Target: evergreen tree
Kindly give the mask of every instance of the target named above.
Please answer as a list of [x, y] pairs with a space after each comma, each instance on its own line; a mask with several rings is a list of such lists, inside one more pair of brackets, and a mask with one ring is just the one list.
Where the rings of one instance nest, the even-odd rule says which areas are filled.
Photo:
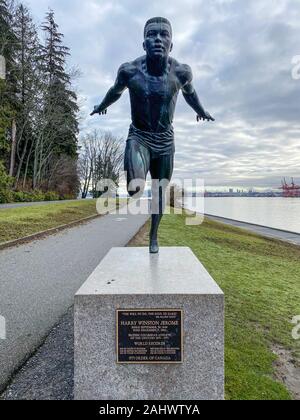
[[12, 18], [13, 3], [9, 3], [5, 0], [0, 0], [0, 54], [4, 59], [6, 71], [5, 76], [5, 80], [0, 79], [0, 161], [3, 161], [6, 167], [8, 167], [9, 153], [11, 145], [11, 129], [16, 107], [15, 87], [16, 79], [13, 71], [14, 67], [15, 48], [17, 41], [17, 39], [13, 31], [12, 24], [13, 16]]
[[[42, 70], [46, 88], [44, 92], [44, 104], [42, 112], [44, 120], [43, 129], [43, 137], [40, 137], [37, 148], [35, 152], [35, 163], [34, 174], [35, 182], [41, 182], [43, 177], [51, 178], [59, 160], [63, 154], [77, 160], [77, 143], [78, 125], [77, 114], [79, 110], [77, 103], [76, 93], [72, 90], [71, 77], [66, 68], [66, 60], [69, 54], [69, 48], [63, 45], [63, 35], [58, 30], [58, 26], [54, 19], [54, 13], [51, 9], [46, 15], [46, 19], [42, 26], [46, 40], [45, 44], [41, 48], [41, 53], [40, 57]], [[46, 156], [41, 160], [41, 150]], [[43, 168], [39, 167], [43, 163]]]
[[[59, 31], [51, 10], [47, 13], [42, 29], [45, 35], [45, 43], [41, 46], [36, 27], [27, 8], [21, 4], [15, 6], [14, 0], [0, 0], [0, 54], [5, 58], [6, 66], [6, 80], [0, 79], [0, 162], [3, 180], [3, 171], [15, 175], [15, 188], [25, 188], [31, 179], [33, 188], [60, 188], [59, 193], [63, 196], [63, 188], [70, 194], [75, 193], [78, 187], [78, 180], [76, 173], [78, 122], [77, 115], [79, 111], [76, 94], [72, 87], [72, 78], [66, 67], [66, 60], [70, 53], [68, 48], [63, 45], [63, 35]], [[11, 179], [10, 180], [6, 185], [11, 185]]]
[[46, 101], [46, 105], [52, 116], [49, 120], [49, 129], [53, 136], [56, 153], [63, 153], [75, 158], [77, 150], [77, 139], [78, 127], [77, 114], [79, 110], [77, 103], [76, 93], [72, 90], [70, 74], [66, 70], [66, 58], [70, 55], [69, 48], [63, 45], [63, 35], [58, 30], [58, 26], [54, 19], [54, 13], [51, 9], [46, 16], [46, 20], [43, 25], [42, 28], [46, 35], [46, 44], [42, 48], [42, 54], [43, 68], [48, 85]]
[[8, 153], [10, 149], [9, 136], [9, 128], [10, 130], [13, 114], [8, 98], [7, 84], [6, 84], [5, 80], [0, 79], [0, 161], [7, 161]]
[[4, 56], [8, 65], [13, 59], [14, 45], [16, 41], [16, 38], [13, 32], [12, 27], [12, 5], [9, 6], [8, 2], [5, 0], [0, 0], [0, 55]]

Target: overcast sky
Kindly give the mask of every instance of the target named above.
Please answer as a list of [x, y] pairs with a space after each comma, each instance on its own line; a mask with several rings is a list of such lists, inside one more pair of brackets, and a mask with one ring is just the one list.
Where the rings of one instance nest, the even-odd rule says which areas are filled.
[[95, 128], [112, 131], [125, 139], [130, 121], [129, 95], [126, 91], [120, 101], [112, 106], [106, 116], [90, 118], [88, 114], [101, 99], [114, 81], [119, 65], [142, 55], [143, 27], [146, 20], [154, 16], [165, 16], [172, 22], [174, 48], [172, 54], [178, 61], [189, 64], [193, 68], [195, 86], [204, 106], [216, 119], [215, 123], [196, 123], [195, 114], [180, 95], [174, 122], [176, 141], [175, 177], [203, 177], [207, 186], [276, 187], [283, 176], [294, 176], [300, 183], [300, 81], [292, 78], [292, 58], [300, 54], [300, 5], [298, 0], [89, 0], [25, 0], [25, 4], [29, 7], [37, 22], [41, 22], [45, 13], [49, 7], [54, 10], [60, 29], [65, 35], [65, 44], [71, 48], [72, 55], [70, 65], [79, 67], [83, 75], [77, 82], [82, 113], [81, 132]]

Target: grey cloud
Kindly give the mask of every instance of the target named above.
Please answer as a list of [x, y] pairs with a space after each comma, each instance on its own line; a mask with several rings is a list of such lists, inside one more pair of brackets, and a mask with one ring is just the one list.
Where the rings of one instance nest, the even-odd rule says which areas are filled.
[[98, 103], [113, 82], [120, 64], [143, 54], [142, 45], [143, 26], [147, 18], [157, 15], [165, 16], [172, 21], [174, 36], [174, 49], [172, 54], [180, 61], [190, 64], [193, 69], [195, 86], [203, 103], [216, 118], [215, 124], [196, 124], [195, 115], [180, 96], [176, 113], [175, 123], [177, 152], [175, 176], [204, 176], [207, 185], [220, 185], [277, 186], [283, 176], [300, 177], [299, 130], [299, 104], [300, 82], [291, 79], [292, 56], [300, 54], [300, 12], [298, 0], [256, 0], [248, 2], [241, 0], [187, 0], [183, 3], [179, 0], [159, 0], [148, 2], [137, 0], [84, 0], [73, 0], [28, 0], [27, 4], [40, 22], [48, 6], [55, 10], [58, 22], [72, 53], [70, 65], [76, 65], [81, 68], [83, 75], [78, 83], [82, 106], [81, 132], [95, 128], [112, 131], [117, 135], [126, 138], [130, 117], [128, 93], [109, 109], [107, 117], [91, 119], [88, 115], [94, 104]]

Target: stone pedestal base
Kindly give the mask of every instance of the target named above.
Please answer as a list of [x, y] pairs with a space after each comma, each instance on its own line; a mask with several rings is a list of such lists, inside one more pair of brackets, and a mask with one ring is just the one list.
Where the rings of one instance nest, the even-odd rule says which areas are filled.
[[[159, 255], [149, 255], [148, 248], [113, 248], [107, 255], [75, 296], [75, 399], [120, 400], [162, 400], [166, 399], [185, 400], [224, 399], [224, 294], [189, 248], [161, 248]], [[116, 344], [116, 309], [170, 309], [183, 311], [183, 360], [181, 364], [117, 364]]]

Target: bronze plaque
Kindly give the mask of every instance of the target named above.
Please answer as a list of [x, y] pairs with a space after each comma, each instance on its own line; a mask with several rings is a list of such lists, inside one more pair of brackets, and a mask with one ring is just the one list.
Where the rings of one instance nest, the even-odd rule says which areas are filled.
[[167, 309], [160, 310], [148, 309], [136, 309], [132, 310], [117, 310], [116, 316], [117, 340], [117, 363], [123, 363], [183, 363], [183, 311]]

